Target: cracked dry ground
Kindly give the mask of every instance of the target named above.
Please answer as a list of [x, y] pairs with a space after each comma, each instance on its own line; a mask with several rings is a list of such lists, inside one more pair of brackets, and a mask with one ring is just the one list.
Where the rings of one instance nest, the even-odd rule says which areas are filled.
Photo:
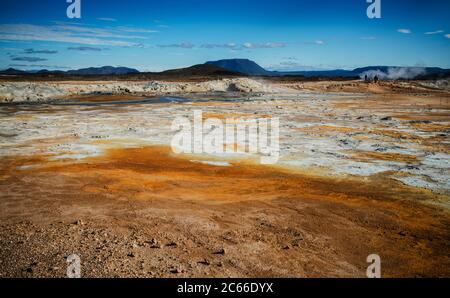
[[[169, 148], [161, 145], [141, 148], [111, 149], [104, 155], [84, 159], [80, 162], [50, 161], [41, 156], [3, 158], [1, 162], [0, 239], [0, 273], [2, 277], [64, 277], [66, 273], [66, 256], [77, 253], [81, 258], [82, 276], [87, 277], [282, 277], [365, 276], [367, 255], [375, 253], [381, 255], [383, 276], [450, 276], [449, 218], [447, 209], [423, 202], [435, 201], [440, 196], [430, 191], [406, 186], [381, 174], [364, 178], [325, 178], [241, 162], [226, 168], [192, 162], [187, 158], [173, 156]], [[29, 164], [40, 164], [38, 168], [26, 169]]]

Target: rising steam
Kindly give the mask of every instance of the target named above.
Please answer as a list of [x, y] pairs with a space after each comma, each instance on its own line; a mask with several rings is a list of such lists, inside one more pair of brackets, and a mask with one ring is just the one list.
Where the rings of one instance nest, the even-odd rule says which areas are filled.
[[386, 73], [380, 70], [372, 70], [366, 71], [360, 74], [360, 76], [362, 79], [367, 75], [367, 79], [373, 79], [376, 75], [380, 79], [388, 80], [407, 79], [413, 79], [418, 76], [426, 73], [426, 69], [421, 67], [392, 67], [388, 69]]

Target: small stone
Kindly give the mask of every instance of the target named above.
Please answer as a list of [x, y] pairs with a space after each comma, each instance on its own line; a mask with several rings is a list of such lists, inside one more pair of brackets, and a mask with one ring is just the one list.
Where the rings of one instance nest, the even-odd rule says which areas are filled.
[[210, 262], [206, 259], [204, 259], [200, 261], [197, 263], [208, 266], [209, 264], [210, 266]]
[[130, 257], [135, 257], [135, 256], [134, 252], [130, 252], [130, 254], [129, 252], [127, 256]]
[[181, 272], [181, 270], [177, 267], [175, 267], [171, 269], [170, 272], [174, 274], [182, 273]]
[[150, 239], [152, 240], [146, 241], [143, 243], [148, 243], [150, 246], [150, 248], [161, 248], [160, 244], [158, 242], [155, 238]]
[[221, 248], [221, 249], [213, 253], [213, 254], [217, 254], [224, 255], [226, 253], [224, 248]]

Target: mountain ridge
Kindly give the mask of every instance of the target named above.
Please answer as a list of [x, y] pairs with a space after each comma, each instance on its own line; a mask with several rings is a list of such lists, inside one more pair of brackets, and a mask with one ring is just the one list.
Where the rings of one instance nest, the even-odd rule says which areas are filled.
[[[206, 64], [216, 65], [229, 70], [241, 72], [248, 75], [271, 76], [293, 76], [316, 77], [344, 77], [348, 78], [355, 77], [363, 77], [367, 75], [370, 78], [377, 76], [384, 79], [408, 79], [432, 77], [450, 77], [450, 69], [445, 69], [437, 67], [419, 67], [415, 66], [411, 67], [391, 66], [369, 66], [357, 68], [350, 70], [340, 69], [324, 70], [302, 71], [269, 71], [264, 69], [253, 61], [246, 59], [222, 59], [224, 60], [210, 61], [206, 62]], [[252, 69], [246, 73], [245, 69]]]
[[0, 72], [1, 75], [47, 75], [93, 76], [114, 75], [147, 74], [178, 76], [268, 76], [273, 77], [280, 76], [298, 76], [314, 78], [321, 77], [325, 77], [363, 78], [366, 76], [370, 78], [377, 76], [382, 79], [427, 79], [446, 78], [450, 77], [450, 69], [446, 69], [437, 67], [419, 67], [415, 66], [411, 67], [389, 66], [369, 66], [356, 68], [352, 70], [339, 69], [325, 70], [295, 71], [270, 71], [265, 69], [252, 60], [251, 59], [225, 59], [213, 61], [208, 61], [203, 64], [199, 64], [188, 67], [176, 69], [171, 69], [160, 72], [141, 72], [136, 69], [125, 67], [117, 67], [109, 66], [82, 68], [81, 69], [64, 71], [58, 70], [41, 70], [27, 71], [9, 68]]
[[214, 65], [218, 67], [236, 72], [248, 75], [270, 75], [271, 72], [266, 70], [255, 62], [251, 60], [247, 59], [223, 59], [221, 60], [213, 61], [209, 61], [204, 64], [209, 65]]
[[103, 67], [94, 67], [84, 68], [73, 70], [64, 71], [60, 70], [51, 70], [43, 69], [35, 71], [30, 71], [18, 70], [13, 68], [9, 68], [0, 72], [0, 74], [7, 75], [35, 74], [57, 74], [80, 75], [121, 75], [141, 73], [136, 69], [125, 67], [101, 66]]

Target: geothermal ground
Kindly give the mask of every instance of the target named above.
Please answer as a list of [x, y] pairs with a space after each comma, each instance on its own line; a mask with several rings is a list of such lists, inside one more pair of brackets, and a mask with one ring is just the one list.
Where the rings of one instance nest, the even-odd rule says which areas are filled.
[[[0, 109], [0, 277], [65, 277], [67, 265], [66, 258], [72, 254], [80, 255], [82, 277], [365, 277], [368, 255], [377, 253], [381, 257], [383, 277], [450, 276], [450, 138], [450, 92], [433, 84], [421, 82], [385, 82], [370, 84], [358, 81], [330, 82], [258, 81], [247, 79], [228, 79], [206, 82], [0, 82], [0, 98], [5, 102]], [[280, 122], [280, 157], [276, 165], [260, 165], [258, 156], [248, 154], [218, 155], [196, 154], [175, 155], [169, 146], [172, 138], [171, 122], [178, 116], [192, 118], [194, 110], [201, 110], [204, 117], [249, 119], [278, 117]]]

